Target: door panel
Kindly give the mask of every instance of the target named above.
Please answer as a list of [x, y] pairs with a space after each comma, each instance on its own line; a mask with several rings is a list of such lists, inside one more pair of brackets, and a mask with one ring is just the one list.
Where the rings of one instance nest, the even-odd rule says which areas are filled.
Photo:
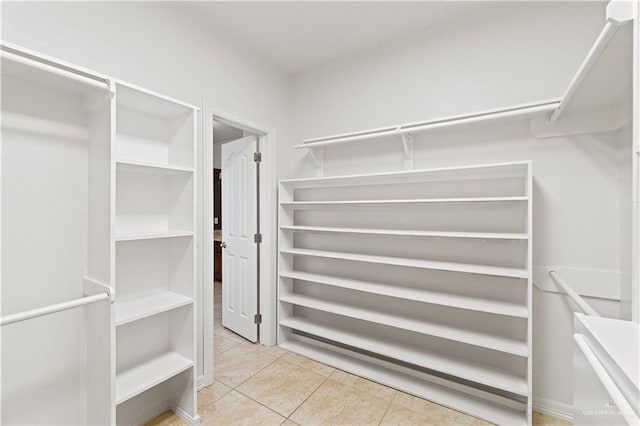
[[257, 171], [253, 156], [257, 149], [257, 141], [253, 136], [222, 144], [222, 236], [223, 246], [222, 255], [223, 259], [222, 284], [222, 325], [253, 342], [257, 342], [257, 326], [254, 322], [254, 317], [257, 312], [257, 247], [253, 237], [257, 230]]

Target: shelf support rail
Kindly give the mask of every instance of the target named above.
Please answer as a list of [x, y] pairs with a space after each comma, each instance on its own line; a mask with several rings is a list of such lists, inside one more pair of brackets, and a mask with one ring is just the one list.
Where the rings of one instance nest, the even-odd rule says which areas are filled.
[[584, 313], [591, 316], [600, 317], [596, 310], [588, 304], [570, 285], [564, 281], [556, 271], [552, 270], [549, 271], [549, 275], [552, 279], [571, 299]]
[[97, 294], [83, 297], [60, 303], [34, 309], [21, 312], [0, 317], [0, 326], [3, 326], [31, 319], [79, 307], [111, 299], [111, 295], [107, 292]]

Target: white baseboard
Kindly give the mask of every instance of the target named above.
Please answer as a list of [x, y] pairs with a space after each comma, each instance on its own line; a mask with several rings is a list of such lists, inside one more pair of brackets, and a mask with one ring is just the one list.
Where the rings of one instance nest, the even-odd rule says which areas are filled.
[[200, 424], [200, 416], [196, 413], [195, 417], [190, 415], [180, 407], [174, 405], [170, 409], [187, 424], [196, 426]]
[[533, 405], [533, 410], [559, 418], [568, 421], [573, 422], [573, 409], [572, 405], [567, 404], [556, 401], [540, 398], [533, 397], [532, 407]]

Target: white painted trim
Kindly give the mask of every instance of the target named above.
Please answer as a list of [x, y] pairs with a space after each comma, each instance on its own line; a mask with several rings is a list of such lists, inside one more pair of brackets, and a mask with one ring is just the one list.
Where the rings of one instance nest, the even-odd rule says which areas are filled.
[[184, 410], [173, 403], [170, 408], [171, 410], [187, 424], [196, 426], [200, 424], [200, 416], [196, 413], [195, 417], [190, 415]]
[[567, 404], [557, 401], [541, 398], [535, 397], [534, 395], [533, 402], [533, 410], [539, 412], [546, 414], [571, 422], [573, 422], [573, 408], [571, 405]]
[[639, 121], [640, 112], [640, 6], [637, 2], [633, 2], [634, 11], [633, 58], [633, 80], [632, 84], [633, 90], [632, 98], [633, 100], [632, 114], [633, 118], [632, 131], [632, 166], [633, 170], [632, 195], [632, 261], [631, 316], [633, 321], [640, 323], [640, 212], [640, 119]]
[[[259, 147], [262, 157], [259, 180], [260, 194], [260, 231], [263, 237], [263, 242], [260, 246], [260, 312], [262, 316], [262, 324], [260, 330], [260, 343], [268, 346], [276, 344], [276, 263], [277, 259], [276, 224], [277, 211], [276, 192], [276, 133], [275, 129], [229, 110], [203, 98], [202, 103], [202, 160], [199, 165], [204, 168], [202, 191], [203, 205], [201, 209], [203, 232], [203, 243], [201, 253], [203, 281], [199, 284], [203, 286], [204, 306], [204, 360], [213, 359], [214, 314], [213, 309], [213, 286], [205, 283], [213, 283], [213, 185], [212, 181], [213, 159], [213, 118], [259, 135]], [[199, 385], [205, 386], [213, 383], [213, 363], [205, 363], [204, 375], [198, 378]]]

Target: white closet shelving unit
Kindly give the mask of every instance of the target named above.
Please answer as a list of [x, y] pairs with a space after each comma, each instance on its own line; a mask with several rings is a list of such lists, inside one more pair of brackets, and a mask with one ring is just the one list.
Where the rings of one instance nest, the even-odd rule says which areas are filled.
[[531, 321], [532, 173], [529, 161], [438, 169], [279, 181], [279, 346], [370, 379], [501, 424], [526, 424], [531, 422]]
[[[11, 45], [2, 43], [3, 100], [3, 164], [22, 164], [30, 156], [47, 156], [52, 159], [37, 170], [3, 169], [3, 181], [10, 177], [12, 184], [2, 194], [32, 191], [32, 198], [46, 200], [55, 195], [59, 210], [66, 214], [48, 213], [51, 226], [25, 236], [29, 244], [38, 245], [37, 238], [59, 244], [59, 254], [46, 253], [44, 257], [66, 262], [60, 278], [53, 274], [41, 279], [48, 286], [40, 288], [34, 283], [30, 295], [20, 296], [24, 301], [32, 296], [37, 303], [47, 305], [43, 294], [53, 291], [69, 298], [108, 292], [111, 300], [68, 311], [67, 321], [55, 326], [61, 333], [55, 337], [79, 353], [85, 345], [86, 355], [65, 368], [86, 372], [86, 382], [77, 386], [78, 401], [71, 406], [71, 389], [62, 394], [61, 408], [44, 421], [85, 424], [139, 424], [169, 408], [190, 424], [198, 424], [195, 366], [196, 359], [195, 286], [195, 156], [197, 107]], [[17, 221], [39, 205], [17, 206], [20, 211], [3, 204], [3, 229], [15, 222], [5, 222], [5, 214]], [[9, 278], [11, 283], [30, 282], [29, 267]], [[19, 243], [3, 235], [3, 246], [20, 256]], [[24, 327], [24, 333], [36, 342], [38, 328], [27, 323], [14, 327]], [[36, 417], [4, 418], [8, 423], [41, 423]], [[3, 379], [3, 397], [11, 397], [11, 378]], [[11, 306], [12, 288], [4, 292], [3, 309]], [[64, 315], [48, 317], [52, 324], [64, 321]], [[64, 411], [77, 411], [84, 419], [63, 415]], [[66, 239], [56, 239], [58, 227], [66, 232]], [[77, 277], [70, 277], [67, 271], [85, 271]], [[29, 377], [19, 383], [24, 394], [24, 387], [29, 385]], [[41, 372], [34, 384], [52, 372]], [[7, 359], [15, 358], [15, 353], [3, 352]], [[12, 261], [18, 265], [34, 258]], [[14, 329], [2, 330], [9, 337]], [[42, 399], [50, 399], [51, 395], [42, 395]]]
[[196, 108], [124, 83], [116, 83], [115, 102], [115, 140], [112, 146], [112, 168], [115, 172], [114, 215], [115, 276], [116, 300], [114, 312], [116, 332], [116, 355], [115, 402], [117, 406], [116, 421], [120, 423], [134, 423], [169, 408], [191, 422], [197, 421], [195, 382], [195, 249], [194, 233], [195, 225], [195, 160]]

